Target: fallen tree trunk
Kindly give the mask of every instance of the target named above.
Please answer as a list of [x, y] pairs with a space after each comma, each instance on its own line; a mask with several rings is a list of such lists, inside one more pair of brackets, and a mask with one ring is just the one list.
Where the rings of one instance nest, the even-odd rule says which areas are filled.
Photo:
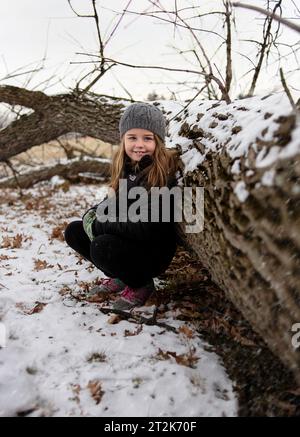
[[[179, 102], [163, 102], [157, 103], [169, 121], [169, 145], [180, 147], [183, 170], [178, 182], [185, 186], [204, 187], [205, 210], [204, 232], [186, 235], [187, 241], [217, 283], [279, 358], [292, 370], [300, 384], [300, 348], [292, 344], [293, 325], [300, 322], [300, 131], [299, 115], [291, 112], [288, 101], [282, 96], [276, 95], [263, 98], [256, 97], [237, 101], [227, 105], [220, 102], [194, 102], [187, 108]], [[106, 141], [108, 131], [112, 139], [117, 137], [117, 123], [123, 103], [114, 102], [112, 110], [105, 99], [102, 119], [98, 120], [92, 111], [87, 111], [84, 116], [93, 120], [92, 135]], [[66, 133], [61, 127], [65, 117], [73, 131], [91, 135], [73, 108], [76, 123], [70, 122], [66, 111], [58, 112], [52, 121], [54, 126], [48, 139], [52, 139], [58, 125], [60, 134]], [[31, 144], [20, 139], [10, 148], [8, 130], [0, 131], [0, 160], [12, 156], [12, 150], [19, 152], [37, 143], [31, 139]], [[76, 98], [61, 98], [68, 105], [76, 109]], [[107, 132], [103, 132], [108, 119], [112, 123]], [[115, 117], [113, 122], [105, 115], [106, 111]], [[41, 119], [40, 134], [45, 126]]]
[[294, 193], [295, 184], [291, 181], [296, 179], [300, 180], [300, 154], [295, 164], [291, 158], [276, 164], [275, 186], [254, 186], [259, 180], [258, 174], [247, 179], [248, 198], [242, 204], [234, 193], [223, 166], [222, 157], [212, 155], [202, 165], [201, 172], [185, 177], [185, 184], [205, 186], [205, 220], [204, 231], [199, 235], [188, 234], [188, 241], [195, 251], [205, 267], [211, 272], [213, 280], [226, 291], [227, 295], [261, 336], [265, 339], [270, 348], [295, 372], [300, 384], [300, 353], [292, 345], [293, 325], [300, 322], [300, 197]]
[[86, 157], [81, 159], [77, 158], [70, 160], [62, 160], [56, 164], [41, 166], [25, 172], [11, 177], [0, 179], [0, 188], [13, 188], [17, 187], [24, 188], [28, 188], [38, 182], [48, 180], [57, 175], [62, 177], [70, 181], [75, 182], [83, 178], [88, 177], [91, 179], [90, 172], [96, 173], [98, 177], [102, 177], [107, 180], [109, 178], [110, 174], [111, 161], [107, 159], [93, 158]]
[[185, 165], [182, 182], [184, 186], [204, 186], [204, 232], [187, 234], [187, 240], [205, 267], [210, 271], [212, 278], [226, 293], [229, 298], [267, 343], [270, 348], [294, 373], [300, 384], [300, 347], [292, 344], [293, 325], [300, 322], [300, 116], [290, 112], [287, 102], [279, 102], [275, 95], [267, 105], [263, 100], [256, 98], [257, 106], [253, 105], [255, 100], [248, 99], [229, 105], [207, 103], [192, 107], [183, 115], [180, 129], [175, 123], [170, 127], [176, 143], [181, 145], [183, 161]]

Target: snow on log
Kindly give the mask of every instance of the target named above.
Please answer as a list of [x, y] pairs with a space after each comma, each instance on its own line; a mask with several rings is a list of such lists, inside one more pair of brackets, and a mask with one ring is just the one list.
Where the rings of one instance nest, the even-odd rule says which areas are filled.
[[226, 293], [231, 300], [268, 344], [271, 350], [291, 369], [300, 383], [300, 347], [292, 346], [293, 325], [300, 322], [300, 124], [299, 115], [292, 112], [287, 98], [282, 93], [263, 97], [256, 97], [240, 100], [227, 105], [218, 101], [194, 102], [179, 115], [178, 111], [184, 107], [177, 102], [161, 102], [159, 106], [170, 120], [168, 145], [181, 148], [184, 167], [179, 183], [185, 186], [204, 186], [204, 232], [186, 235], [188, 242], [211, 273], [213, 279]]

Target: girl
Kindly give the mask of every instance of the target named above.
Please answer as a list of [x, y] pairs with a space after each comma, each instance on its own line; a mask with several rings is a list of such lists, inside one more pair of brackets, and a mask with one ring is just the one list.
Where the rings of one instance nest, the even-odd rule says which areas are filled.
[[[148, 222], [119, 221], [119, 212], [116, 213], [115, 221], [109, 221], [103, 222], [97, 219], [96, 211], [98, 206], [94, 206], [86, 212], [81, 221], [75, 221], [69, 224], [65, 231], [65, 239], [67, 244], [102, 271], [108, 278], [103, 280], [100, 286], [94, 287], [89, 294], [89, 298], [96, 300], [98, 296], [116, 293], [120, 293], [119, 299], [115, 301], [113, 308], [121, 310], [129, 310], [136, 306], [142, 306], [155, 290], [153, 278], [163, 273], [168, 267], [171, 262], [176, 250], [177, 241], [175, 224], [172, 220], [173, 210], [169, 222], [163, 221], [151, 222], [151, 214]], [[148, 192], [154, 187], [162, 187], [166, 186], [170, 188], [176, 184], [175, 174], [177, 170], [177, 154], [167, 149], [164, 144], [165, 132], [165, 121], [162, 112], [153, 105], [142, 103], [134, 103], [125, 110], [120, 120], [119, 127], [121, 142], [120, 147], [113, 160], [111, 182], [109, 186], [113, 189], [117, 200], [120, 194], [119, 183], [121, 179], [126, 180], [128, 192], [133, 187], [140, 186], [146, 188]], [[128, 199], [128, 209], [133, 201]], [[174, 202], [171, 202], [171, 208], [174, 208]]]

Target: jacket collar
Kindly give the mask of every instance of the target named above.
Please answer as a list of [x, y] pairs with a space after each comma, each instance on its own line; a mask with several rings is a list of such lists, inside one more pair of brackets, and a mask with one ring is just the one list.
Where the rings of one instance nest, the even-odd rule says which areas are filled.
[[125, 175], [127, 175], [130, 173], [134, 173], [138, 174], [139, 173], [145, 169], [153, 163], [154, 159], [152, 156], [148, 155], [144, 155], [138, 163], [138, 164], [133, 163], [127, 154], [125, 157], [124, 168]]

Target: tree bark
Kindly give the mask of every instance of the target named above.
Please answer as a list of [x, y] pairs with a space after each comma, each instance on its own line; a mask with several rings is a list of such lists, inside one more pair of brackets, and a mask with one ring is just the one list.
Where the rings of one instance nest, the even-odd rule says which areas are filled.
[[[229, 155], [227, 148], [223, 147], [221, 153], [208, 152], [204, 160], [195, 171], [187, 173], [183, 180], [183, 186], [204, 187], [204, 231], [197, 234], [187, 234], [187, 242], [193, 249], [205, 267], [210, 271], [212, 278], [225, 292], [228, 297], [266, 342], [271, 349], [293, 373], [300, 384], [300, 347], [295, 348], [292, 343], [292, 326], [300, 321], [300, 152], [289, 158], [279, 160], [265, 168], [256, 168], [256, 160], [259, 150], [249, 149], [249, 154], [241, 159], [241, 172], [233, 175], [230, 170], [234, 161]], [[293, 131], [299, 123], [294, 114], [278, 119], [278, 128], [269, 144], [265, 143], [270, 150], [275, 145], [282, 148], [288, 145]], [[203, 129], [193, 141], [193, 147], [203, 150], [203, 140], [210, 135]], [[248, 194], [245, 200], [241, 201], [235, 191], [238, 184], [246, 189]], [[192, 136], [196, 132], [186, 123], [181, 135]], [[272, 184], [261, 184], [265, 174], [274, 175]]]

